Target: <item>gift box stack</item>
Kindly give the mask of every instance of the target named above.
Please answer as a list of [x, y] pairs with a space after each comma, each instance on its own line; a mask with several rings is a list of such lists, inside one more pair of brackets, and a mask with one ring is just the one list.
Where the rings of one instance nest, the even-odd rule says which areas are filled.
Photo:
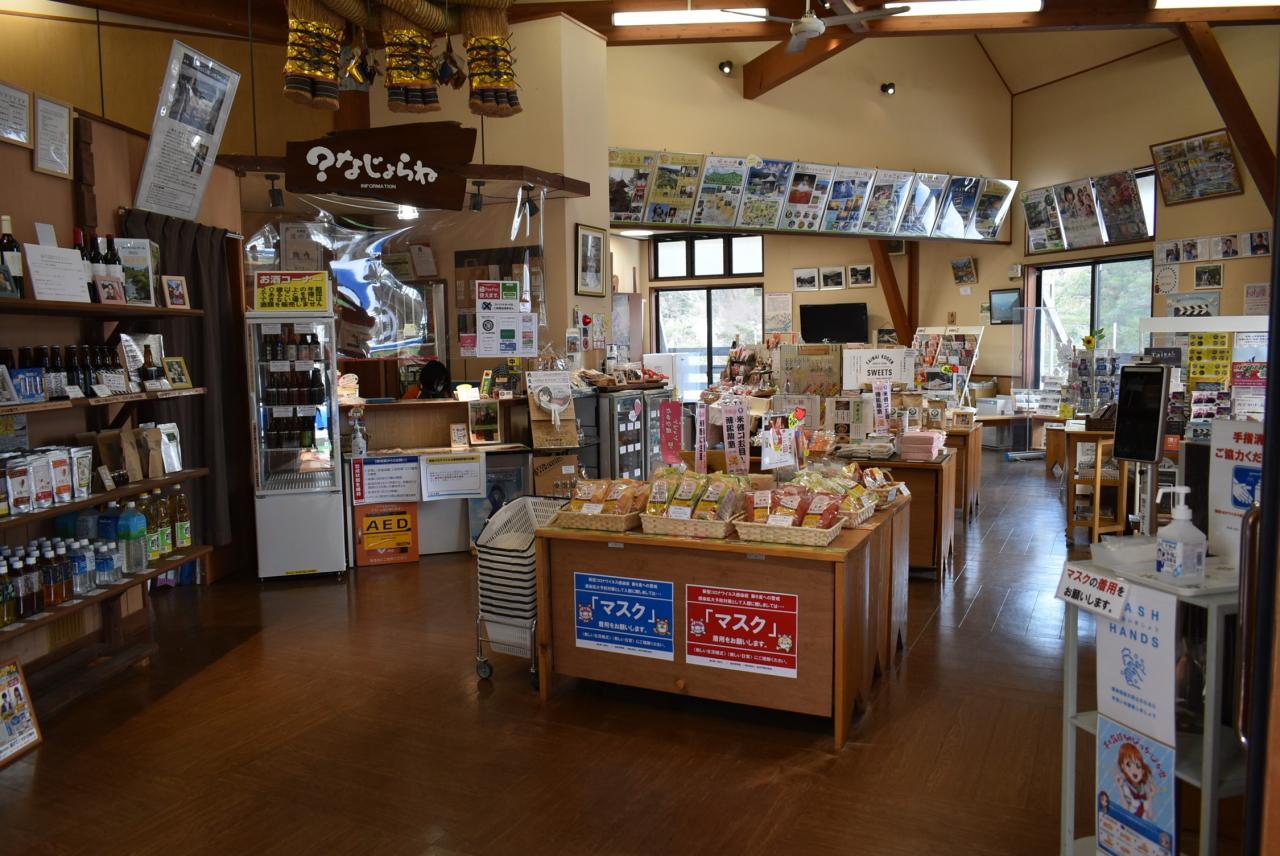
[[945, 442], [945, 435], [941, 432], [929, 430], [909, 432], [899, 437], [899, 452], [902, 459], [908, 461], [934, 461]]

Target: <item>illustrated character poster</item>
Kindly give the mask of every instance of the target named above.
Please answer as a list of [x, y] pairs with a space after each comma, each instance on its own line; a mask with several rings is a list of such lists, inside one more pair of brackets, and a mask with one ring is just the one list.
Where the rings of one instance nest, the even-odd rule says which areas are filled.
[[1175, 749], [1112, 721], [1103, 715], [1098, 717], [1096, 771], [1096, 822], [1098, 851], [1113, 856], [1171, 856], [1176, 853], [1175, 770]]

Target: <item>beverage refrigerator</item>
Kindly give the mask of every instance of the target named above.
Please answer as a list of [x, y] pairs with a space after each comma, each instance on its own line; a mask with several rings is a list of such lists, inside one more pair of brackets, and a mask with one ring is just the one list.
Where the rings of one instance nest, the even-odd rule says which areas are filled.
[[645, 393], [638, 391], [598, 393], [600, 477], [613, 479], [620, 478], [645, 479], [646, 455], [645, 406]]
[[350, 532], [343, 499], [340, 459], [339, 416], [336, 392], [335, 330], [333, 316], [247, 312], [249, 389], [251, 408], [259, 578], [269, 578], [346, 572], [346, 533]]

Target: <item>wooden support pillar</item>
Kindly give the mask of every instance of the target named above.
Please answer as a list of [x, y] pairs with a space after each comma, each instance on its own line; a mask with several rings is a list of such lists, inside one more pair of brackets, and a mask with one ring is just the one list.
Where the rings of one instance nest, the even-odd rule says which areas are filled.
[[828, 35], [809, 40], [801, 51], [792, 54], [786, 51], [787, 42], [781, 42], [745, 64], [743, 68], [743, 96], [747, 99], [753, 99], [797, 76], [857, 43], [862, 37], [845, 34], [838, 37]]
[[333, 130], [340, 131], [369, 129], [370, 125], [370, 96], [369, 91], [356, 90], [341, 90], [339, 94], [339, 109], [334, 113]]
[[905, 242], [908, 268], [907, 279], [907, 313], [909, 325], [913, 333], [919, 326], [920, 307], [919, 288], [919, 257], [920, 243], [916, 241]]
[[1276, 157], [1209, 24], [1202, 22], [1182, 23], [1178, 28], [1181, 38], [1224, 122], [1232, 140], [1271, 214], [1275, 217], [1275, 193], [1277, 169]]
[[907, 343], [911, 341], [914, 331], [905, 308], [888, 251], [887, 242], [879, 239], [868, 239], [875, 264], [875, 273], [885, 297], [891, 319], [900, 343]]

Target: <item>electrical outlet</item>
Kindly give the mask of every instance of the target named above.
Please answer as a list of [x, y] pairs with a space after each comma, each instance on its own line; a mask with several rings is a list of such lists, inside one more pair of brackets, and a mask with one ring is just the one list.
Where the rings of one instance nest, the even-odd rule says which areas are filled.
[[957, 314], [954, 310], [947, 313], [947, 324], [953, 325], [957, 323]]

